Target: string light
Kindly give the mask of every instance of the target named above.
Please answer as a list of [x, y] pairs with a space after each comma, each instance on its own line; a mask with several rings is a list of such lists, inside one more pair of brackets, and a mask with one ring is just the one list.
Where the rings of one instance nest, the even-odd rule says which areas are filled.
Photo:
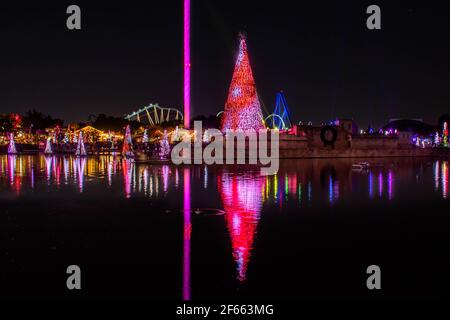
[[123, 146], [122, 155], [127, 158], [131, 158], [134, 157], [133, 148], [133, 144], [131, 134], [130, 124], [126, 128], [125, 138], [124, 141]]
[[224, 114], [222, 120], [222, 131], [225, 132], [231, 130], [253, 130], [257, 131], [264, 128], [261, 108], [251, 67], [248, 55], [245, 36], [241, 36], [240, 41], [239, 54], [237, 59], [231, 84], [229, 90], [228, 98], [225, 107]]
[[8, 149], [8, 154], [14, 155], [12, 154], [17, 154], [17, 150], [15, 144], [14, 138], [14, 134], [12, 132], [10, 135], [10, 139]]

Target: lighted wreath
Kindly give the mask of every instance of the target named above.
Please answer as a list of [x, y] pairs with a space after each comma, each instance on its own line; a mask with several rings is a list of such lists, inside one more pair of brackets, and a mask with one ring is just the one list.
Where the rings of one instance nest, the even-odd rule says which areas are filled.
[[325, 146], [334, 146], [335, 143], [337, 139], [337, 134], [338, 136], [337, 130], [332, 126], [326, 126], [322, 128], [320, 136], [322, 141], [323, 142]]

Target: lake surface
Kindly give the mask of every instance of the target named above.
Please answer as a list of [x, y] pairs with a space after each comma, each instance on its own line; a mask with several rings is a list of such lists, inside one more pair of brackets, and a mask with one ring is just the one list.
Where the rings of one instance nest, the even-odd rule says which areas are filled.
[[[4, 156], [0, 158], [0, 292], [1, 298], [78, 299], [170, 299], [174, 300], [261, 299], [370, 299], [447, 298], [450, 281], [449, 247], [450, 227], [449, 161], [438, 159], [418, 159], [402, 158], [368, 159], [370, 170], [353, 171], [351, 165], [365, 159], [282, 160], [278, 175], [262, 177], [257, 166], [196, 166], [142, 165], [109, 156], [82, 159], [66, 156]], [[66, 268], [74, 263], [82, 269], [82, 291], [70, 293], [66, 288]], [[374, 263], [382, 269], [382, 291], [369, 292], [366, 287], [366, 268]]]

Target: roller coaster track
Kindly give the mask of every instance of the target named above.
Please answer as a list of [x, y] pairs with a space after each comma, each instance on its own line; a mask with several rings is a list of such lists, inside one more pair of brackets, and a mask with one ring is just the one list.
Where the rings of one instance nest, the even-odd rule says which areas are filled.
[[165, 108], [161, 107], [157, 104], [151, 104], [144, 107], [125, 116], [124, 118], [130, 121], [135, 120], [142, 123], [142, 119], [147, 119], [149, 125], [154, 126], [159, 125], [165, 122], [176, 121], [183, 121], [183, 114], [179, 110], [172, 108]]

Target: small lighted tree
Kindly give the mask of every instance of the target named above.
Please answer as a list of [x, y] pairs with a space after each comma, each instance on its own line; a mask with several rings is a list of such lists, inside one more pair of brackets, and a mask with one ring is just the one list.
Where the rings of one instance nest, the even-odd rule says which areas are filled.
[[446, 122], [444, 122], [443, 127], [443, 134], [442, 143], [444, 147], [449, 147], [448, 132], [448, 123]]
[[441, 141], [440, 137], [439, 132], [437, 132], [435, 133], [434, 142], [435, 146], [438, 147], [440, 145]]
[[14, 155], [12, 154], [17, 154], [17, 150], [15, 144], [14, 138], [14, 134], [12, 133], [10, 133], [10, 137], [8, 149], [8, 154]]
[[79, 135], [77, 145], [76, 153], [75, 153], [77, 157], [83, 157], [87, 155], [85, 148], [84, 142], [83, 139], [83, 134], [81, 130], [79, 133]]
[[44, 153], [48, 155], [54, 154], [53, 153], [51, 142], [51, 139], [52, 138], [48, 137], [46, 143], [46, 147]]
[[127, 158], [134, 158], [133, 145], [131, 133], [131, 129], [129, 124], [126, 128], [123, 147], [122, 151], [122, 155]]
[[168, 135], [166, 130], [164, 130], [163, 138], [161, 139], [160, 144], [160, 151], [159, 153], [160, 157], [165, 159], [169, 156], [171, 149], [170, 150], [170, 145], [168, 139]]
[[148, 143], [149, 141], [149, 139], [147, 129], [145, 129], [144, 132], [142, 141], [144, 142], [142, 143]]

